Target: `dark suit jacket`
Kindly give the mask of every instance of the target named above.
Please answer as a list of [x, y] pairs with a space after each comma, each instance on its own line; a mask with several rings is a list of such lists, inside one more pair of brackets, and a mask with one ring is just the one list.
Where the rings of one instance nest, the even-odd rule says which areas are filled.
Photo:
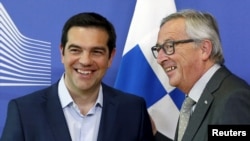
[[154, 137], [155, 139], [155, 141], [174, 141], [161, 133], [157, 131], [157, 132]]
[[[10, 101], [8, 107], [7, 120], [2, 135], [1, 141], [71, 141], [70, 135], [58, 95], [58, 83], [57, 83], [47, 88], [33, 93], [33, 94], [24, 96]], [[98, 141], [151, 141], [153, 137], [152, 133], [151, 124], [144, 99], [131, 94], [124, 93], [114, 89], [102, 83], [103, 87], [103, 108], [98, 136]]]
[[[185, 133], [183, 137], [183, 141], [208, 141], [208, 125], [220, 125], [225, 124], [229, 125], [236, 124], [246, 124], [250, 125], [250, 88], [248, 84], [243, 80], [231, 73], [228, 69], [223, 66], [216, 72], [208, 83], [203, 92], [190, 119], [188, 126]], [[159, 133], [155, 134], [155, 141], [169, 141], [170, 139]], [[175, 141], [177, 141], [178, 133], [178, 124], [177, 126], [175, 137]]]
[[[250, 124], [250, 86], [243, 80], [233, 74], [227, 69], [223, 66], [216, 72], [206, 86], [199, 100], [196, 105], [196, 107], [191, 117], [183, 137], [183, 141], [208, 141], [208, 125], [220, 125], [225, 124], [229, 125], [236, 124]], [[176, 133], [175, 140], [177, 140], [177, 136], [178, 127]]]

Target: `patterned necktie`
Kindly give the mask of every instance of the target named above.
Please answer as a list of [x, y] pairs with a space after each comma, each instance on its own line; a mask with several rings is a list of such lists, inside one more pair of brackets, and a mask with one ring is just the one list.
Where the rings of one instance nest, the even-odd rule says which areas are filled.
[[178, 134], [178, 141], [181, 141], [183, 136], [188, 123], [191, 112], [192, 106], [195, 104], [195, 100], [194, 102], [190, 97], [186, 97], [183, 104], [181, 108], [179, 121], [179, 125], [178, 129], [179, 127]]

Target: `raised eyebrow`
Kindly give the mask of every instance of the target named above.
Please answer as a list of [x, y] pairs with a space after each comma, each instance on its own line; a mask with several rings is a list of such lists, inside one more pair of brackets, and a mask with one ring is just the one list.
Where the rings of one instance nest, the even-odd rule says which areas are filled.
[[175, 41], [171, 39], [168, 39], [164, 40], [162, 44], [157, 43], [155, 46], [160, 46], [167, 42], [173, 42]]
[[73, 48], [80, 48], [80, 46], [75, 44], [70, 44], [68, 47], [68, 49]]
[[174, 40], [172, 39], [168, 39], [163, 41], [165, 42], [163, 43], [170, 42], [174, 42]]
[[106, 50], [106, 47], [99, 46], [96, 46], [92, 48], [95, 49]]
[[107, 52], [108, 49], [105, 47], [103, 47], [99, 46], [101, 47], [97, 46], [95, 47], [94, 47], [90, 50], [101, 50], [105, 52]]

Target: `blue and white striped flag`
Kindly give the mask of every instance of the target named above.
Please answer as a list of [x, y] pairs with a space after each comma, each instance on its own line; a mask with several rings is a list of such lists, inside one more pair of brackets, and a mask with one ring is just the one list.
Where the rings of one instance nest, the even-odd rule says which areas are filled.
[[151, 47], [156, 44], [157, 36], [161, 20], [166, 16], [176, 11], [174, 0], [137, 0], [136, 6], [134, 12], [127, 38], [123, 53], [122, 61], [120, 66], [115, 84], [115, 87], [125, 91], [133, 93], [138, 95], [144, 97], [147, 103], [149, 113], [154, 121], [156, 126], [157, 130], [166, 136], [173, 139], [178, 118], [180, 106], [183, 100], [184, 96], [179, 90], [169, 85], [167, 76], [162, 69], [153, 56], [151, 51]]

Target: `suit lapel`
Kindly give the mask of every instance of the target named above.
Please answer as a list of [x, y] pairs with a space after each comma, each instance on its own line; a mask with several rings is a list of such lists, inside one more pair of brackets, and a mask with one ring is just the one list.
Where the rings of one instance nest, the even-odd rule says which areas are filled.
[[219, 70], [217, 70], [208, 83], [205, 88], [196, 106], [195, 110], [190, 119], [188, 126], [184, 135], [183, 138], [185, 138], [185, 140], [192, 140], [193, 137], [196, 133], [203, 121], [208, 110], [214, 99], [214, 92], [219, 88], [220, 84], [226, 76], [228, 76], [230, 73], [226, 68], [222, 66]]
[[70, 133], [69, 132], [64, 114], [62, 109], [58, 95], [58, 83], [53, 85], [52, 86], [46, 94], [47, 102], [46, 102], [44, 107], [45, 112], [47, 115], [48, 122], [52, 130], [53, 136], [54, 134], [55, 141], [71, 141]]
[[114, 131], [116, 130], [114, 126], [115, 126], [115, 122], [116, 118], [117, 115], [115, 114], [118, 109], [118, 103], [115, 99], [116, 96], [112, 89], [107, 86], [103, 84], [102, 83], [103, 89], [103, 107], [101, 119], [99, 130], [98, 137], [97, 141], [102, 141], [113, 140], [111, 139], [114, 135]]
[[213, 97], [210, 92], [206, 92], [201, 95], [203, 95], [197, 104], [195, 110], [190, 119], [188, 126], [184, 135], [183, 138], [185, 138], [185, 140], [192, 140], [192, 138], [195, 134], [199, 128], [202, 123], [209, 108], [214, 98]]

